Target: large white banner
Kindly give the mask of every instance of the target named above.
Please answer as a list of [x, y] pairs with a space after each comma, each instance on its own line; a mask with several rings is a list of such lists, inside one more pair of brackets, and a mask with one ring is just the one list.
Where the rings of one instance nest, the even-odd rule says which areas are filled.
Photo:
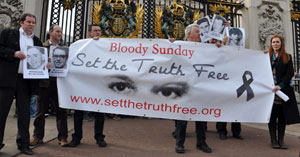
[[167, 40], [131, 39], [103, 39], [97, 40], [85, 39], [71, 45], [70, 52], [69, 72], [67, 78], [58, 78], [58, 88], [60, 107], [73, 109], [152, 117], [187, 120], [206, 121], [249, 122], [268, 122], [270, 115], [274, 98], [273, 87], [273, 79], [268, 55], [260, 51], [236, 48], [228, 46], [218, 48], [213, 44], [178, 41], [171, 43]]

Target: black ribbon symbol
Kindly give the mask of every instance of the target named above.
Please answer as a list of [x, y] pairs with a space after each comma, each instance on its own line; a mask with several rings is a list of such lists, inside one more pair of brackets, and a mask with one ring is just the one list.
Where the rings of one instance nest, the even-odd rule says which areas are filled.
[[[247, 101], [248, 101], [254, 97], [254, 95], [253, 91], [250, 86], [250, 85], [253, 81], [254, 80], [251, 72], [249, 71], [245, 71], [242, 77], [243, 81], [243, 85], [241, 86], [236, 90], [237, 94], [237, 98], [239, 98], [244, 92], [245, 90], [247, 93]], [[246, 75], [249, 75], [250, 77], [250, 78], [248, 81]]]

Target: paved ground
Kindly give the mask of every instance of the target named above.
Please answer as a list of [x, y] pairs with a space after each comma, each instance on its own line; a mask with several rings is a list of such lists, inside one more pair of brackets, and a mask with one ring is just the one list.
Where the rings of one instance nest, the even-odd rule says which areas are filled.
[[[223, 141], [218, 138], [215, 128], [215, 123], [208, 123], [207, 142], [213, 149], [213, 153], [209, 154], [204, 153], [195, 147], [196, 142], [194, 122], [189, 122], [186, 141], [185, 145], [186, 153], [182, 155], [180, 154], [176, 154], [174, 150], [175, 144], [175, 139], [172, 138], [171, 133], [174, 128], [174, 122], [170, 120], [152, 119], [136, 118], [134, 119], [124, 119], [117, 121], [109, 119], [105, 124], [105, 130], [106, 140], [109, 146], [105, 148], [101, 148], [96, 145], [93, 136], [93, 122], [84, 122], [84, 136], [82, 140], [82, 144], [75, 148], [65, 148], [59, 147], [57, 139], [50, 140], [49, 142], [33, 149], [35, 156], [49, 157], [52, 156], [72, 156], [76, 157], [89, 156], [94, 157], [92, 156], [135, 157], [146, 157], [159, 156], [163, 157], [184, 156], [204, 156], [241, 157], [239, 156], [248, 157], [258, 156], [271, 157], [298, 157], [300, 152], [300, 125], [295, 125], [291, 128], [299, 128], [296, 132], [288, 131], [286, 137], [286, 142], [289, 149], [285, 150], [279, 150], [270, 148], [269, 137], [265, 124], [244, 124], [242, 125], [244, 140], [239, 140], [231, 138]], [[6, 151], [6, 149], [1, 150], [0, 156], [7, 156]], [[16, 156], [23, 157], [27, 155], [18, 155]], [[72, 131], [71, 130], [69, 134], [70, 136]], [[49, 120], [46, 121], [51, 121], [51, 117]]]
[[[208, 154], [196, 149], [196, 139], [194, 122], [189, 122], [187, 132], [187, 136], [185, 144], [186, 154], [175, 154], [175, 139], [170, 135], [174, 128], [174, 122], [171, 120], [138, 118], [132, 119], [124, 119], [117, 121], [110, 119], [105, 121], [105, 128], [104, 133], [106, 136], [105, 140], [107, 141], [109, 147], [103, 148], [98, 147], [94, 139], [93, 127], [94, 123], [85, 121], [84, 124], [84, 136], [82, 140], [82, 144], [75, 148], [63, 148], [58, 145], [57, 134], [54, 117], [48, 117], [46, 121], [46, 143], [33, 149], [37, 157], [65, 156], [80, 157], [84, 156], [135, 157], [155, 157], [192, 156], [237, 157], [251, 157], [255, 156], [260, 157], [300, 157], [300, 124], [287, 127], [286, 137], [285, 141], [289, 149], [285, 150], [274, 149], [270, 148], [270, 141], [266, 124], [242, 124], [242, 134], [245, 139], [241, 140], [230, 138], [224, 141], [219, 139], [215, 127], [215, 123], [208, 123], [207, 142], [209, 146], [213, 149], [213, 153]], [[20, 154], [16, 147], [15, 141], [16, 129], [16, 119], [10, 114], [6, 127], [4, 143], [7, 145], [0, 151], [0, 157], [13, 156], [23, 157], [27, 155]], [[69, 118], [69, 135], [71, 137], [73, 122], [72, 118]], [[32, 126], [30, 132], [32, 134]], [[230, 124], [228, 127], [230, 131]], [[69, 137], [69, 141], [72, 139]]]

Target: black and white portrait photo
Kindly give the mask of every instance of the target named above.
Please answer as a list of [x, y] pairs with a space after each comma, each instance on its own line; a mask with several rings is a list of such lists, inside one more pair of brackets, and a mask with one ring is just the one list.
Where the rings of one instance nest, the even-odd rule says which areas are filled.
[[52, 56], [53, 64], [54, 68], [59, 69], [66, 69], [67, 67], [68, 51], [69, 51], [68, 48], [64, 47], [55, 47], [52, 52]]
[[210, 32], [209, 33], [210, 37], [215, 39], [222, 40], [223, 36], [224, 38], [225, 30], [225, 24], [227, 20], [223, 17], [218, 15], [214, 15], [213, 20], [212, 18], [212, 23], [210, 28]]
[[57, 77], [66, 77], [68, 69], [69, 48], [68, 47], [56, 46], [50, 46], [50, 51], [51, 65], [50, 76]]
[[45, 56], [44, 48], [36, 47], [32, 46], [28, 46], [27, 51], [27, 69], [34, 70], [43, 70], [45, 69], [45, 65], [47, 58], [43, 57]]
[[207, 16], [206, 16], [202, 18], [196, 21], [196, 22], [199, 26], [200, 34], [201, 42], [205, 42], [210, 39], [208, 35], [211, 23], [210, 22], [210, 18]]
[[24, 58], [23, 66], [24, 78], [29, 78], [38, 79], [36, 78], [42, 79], [49, 78], [49, 75], [48, 70], [46, 66], [48, 62], [48, 56], [47, 49], [43, 47], [33, 46], [27, 46], [26, 53], [25, 51], [26, 56], [25, 60]]
[[244, 49], [245, 45], [245, 32], [243, 28], [232, 27], [228, 27], [227, 29], [226, 27], [226, 33], [228, 37], [228, 45], [238, 47], [243, 47]]

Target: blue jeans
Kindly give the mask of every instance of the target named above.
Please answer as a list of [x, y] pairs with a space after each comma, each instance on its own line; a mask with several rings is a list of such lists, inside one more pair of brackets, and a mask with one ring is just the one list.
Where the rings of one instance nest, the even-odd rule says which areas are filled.
[[31, 118], [35, 117], [36, 111], [37, 101], [37, 97], [36, 96], [32, 96], [30, 100], [30, 116]]

